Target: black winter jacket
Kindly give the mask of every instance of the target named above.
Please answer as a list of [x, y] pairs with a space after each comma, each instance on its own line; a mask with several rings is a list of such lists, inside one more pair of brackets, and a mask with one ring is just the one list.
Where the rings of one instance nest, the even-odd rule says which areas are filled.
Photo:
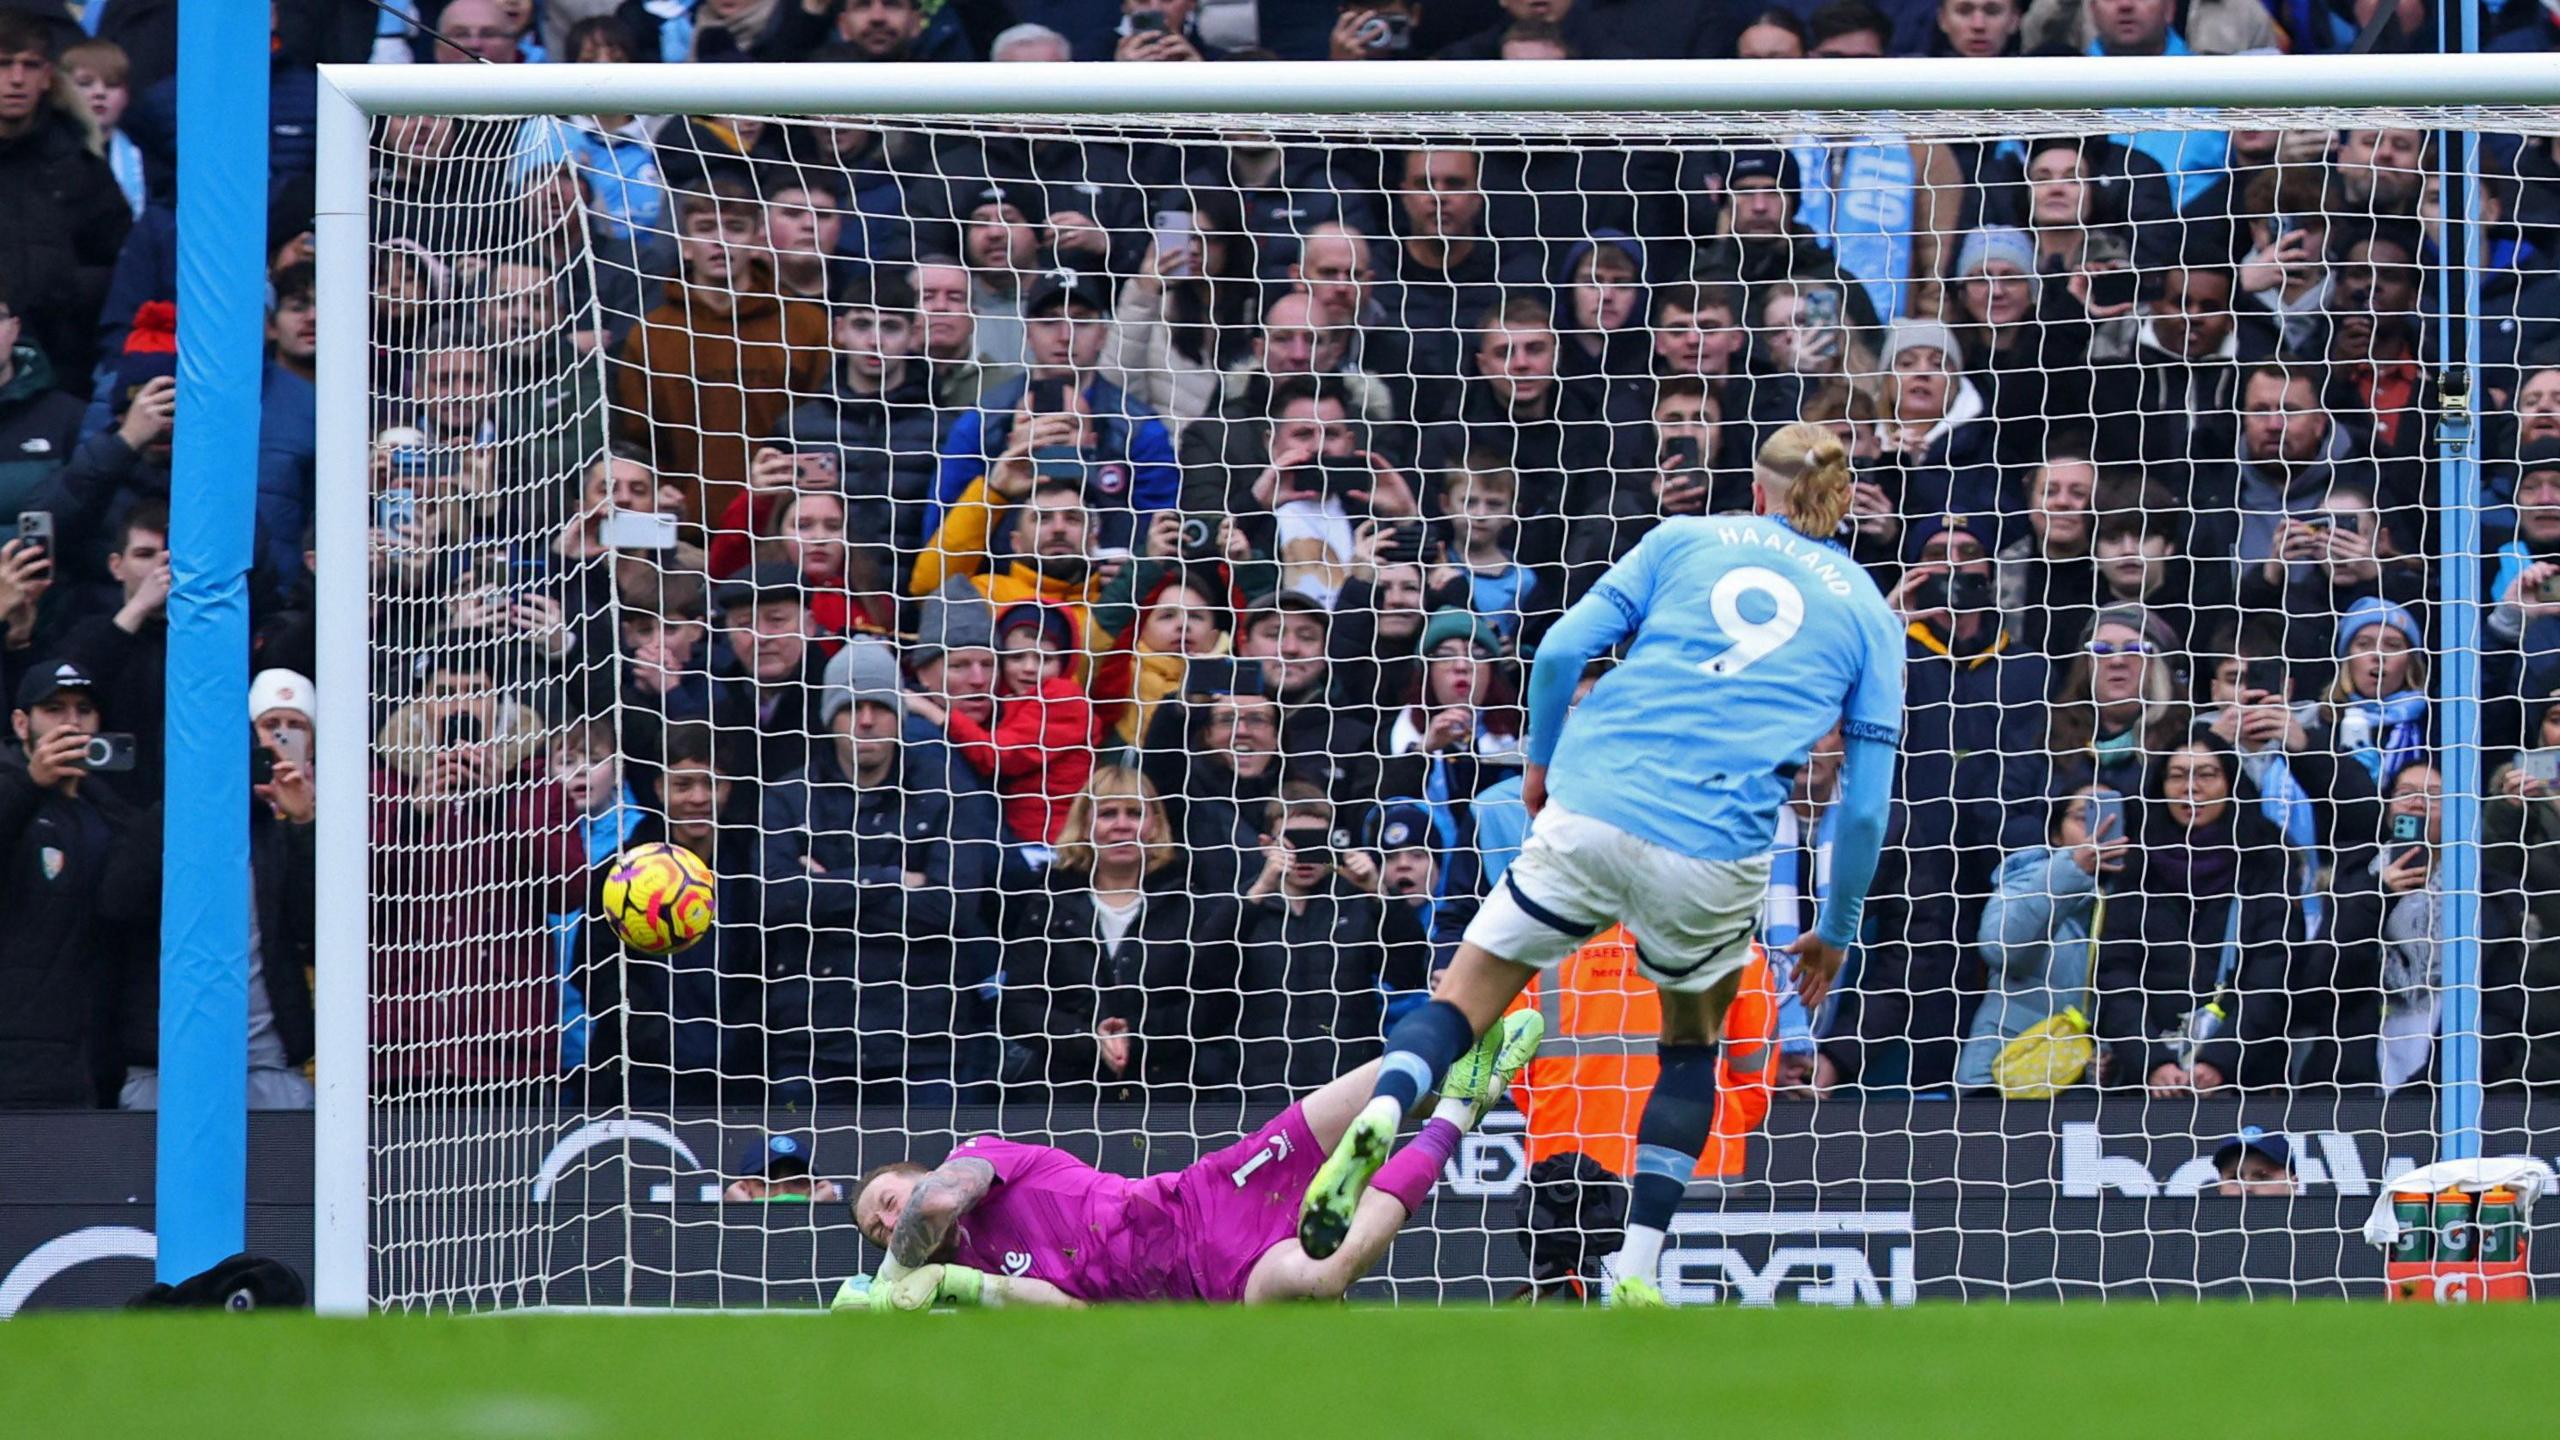
[[902, 561], [910, 561], [926, 541], [925, 516], [933, 498], [937, 472], [936, 438], [944, 422], [934, 405], [926, 365], [911, 361], [903, 383], [879, 396], [857, 395], [839, 381], [835, 393], [803, 403], [789, 414], [787, 425], [792, 438], [802, 445], [827, 444], [838, 448], [840, 483], [849, 509], [847, 533], [861, 542], [890, 544]]
[[14, 349], [12, 375], [0, 388], [0, 517], [14, 517], [27, 495], [41, 482], [68, 463], [75, 446], [83, 408], [77, 399], [57, 387], [52, 363], [36, 345], [22, 342]]
[[[250, 819], [251, 870], [262, 980], [288, 1067], [300, 1067], [315, 1055], [312, 974], [315, 963], [315, 826], [286, 823], [260, 803]], [[162, 813], [156, 805], [129, 827], [119, 864], [132, 870], [126, 894], [144, 898], [124, 924], [125, 979], [116, 1022], [121, 1068], [158, 1066], [160, 897]], [[330, 963], [346, 963], [359, 957], [344, 952], [330, 957]]]
[[[726, 1088], [735, 1104], [752, 1101], [761, 1058], [744, 1040], [764, 1018], [753, 1007], [752, 982], [762, 969], [761, 879], [758, 839], [751, 829], [723, 827], [712, 844], [717, 908], [713, 931], [688, 949], [663, 957], [624, 948], [606, 918], [600, 895], [614, 858], [589, 869], [574, 977], [593, 1023], [583, 1081], [590, 1105], [618, 1097], [636, 1104], [717, 1104]], [[652, 814], [633, 828], [622, 849], [667, 840], [665, 821]]]
[[1427, 981], [1432, 949], [1414, 906], [1387, 903], [1336, 880], [1331, 888], [1295, 905], [1279, 894], [1244, 901], [1243, 1006], [1244, 1080], [1273, 1094], [1304, 1092], [1382, 1053], [1383, 989], [1420, 989]]
[[0, 887], [11, 919], [0, 937], [0, 1055], [0, 1108], [89, 1108], [113, 1094], [122, 1070], [110, 1028], [131, 918], [151, 912], [147, 884], [157, 871], [158, 847], [128, 843], [135, 813], [109, 790], [84, 782], [77, 797], [35, 785], [22, 754], [0, 756]]
[[[1197, 1091], [1235, 1085], [1241, 1059], [1235, 1032], [1239, 997], [1238, 906], [1228, 895], [1187, 895], [1182, 866], [1169, 864], [1147, 879], [1141, 914], [1117, 945], [1105, 945], [1099, 929], [1097, 905], [1083, 875], [1052, 871], [1047, 891], [1009, 899], [1006, 914], [1005, 982], [998, 1016], [1006, 1044], [1005, 1079], [1042, 1086], [1054, 1096], [1063, 1087], [1114, 1101], [1140, 1103], [1154, 1086], [1188, 1101]], [[1105, 1018], [1127, 1021], [1132, 1039], [1127, 1067], [1116, 1074], [1104, 1067], [1096, 1029]]]
[[948, 765], [931, 743], [908, 740], [889, 778], [878, 786], [861, 786], [843, 769], [836, 744], [813, 745], [809, 768], [767, 788], [763, 799], [765, 952], [763, 1011], [776, 1053], [772, 1078], [829, 1079], [941, 1078], [949, 1074], [959, 993], [992, 980], [996, 970], [993, 895], [1001, 853], [999, 813], [991, 792], [953, 790], [944, 779]]
[[0, 209], [0, 274], [6, 274], [29, 336], [51, 357], [60, 375], [86, 377], [97, 358], [96, 325], [117, 254], [132, 223], [132, 210], [105, 161], [87, 150], [81, 126], [60, 111], [41, 106], [28, 132], [0, 141], [0, 193], [9, 199]]
[[2100, 1044], [2113, 1052], [2108, 1085], [2139, 1088], [2160, 1065], [2182, 1060], [2181, 1048], [2160, 1038], [2218, 995], [2225, 1013], [2216, 1036], [2195, 1049], [2194, 1059], [2214, 1066], [2227, 1081], [2247, 1088], [2284, 1083], [2289, 1059], [2283, 1043], [2300, 966], [2316, 948], [2305, 941], [2290, 888], [2292, 852], [2258, 813], [2258, 799], [2243, 786], [2219, 843], [2228, 859], [2228, 878], [2203, 896], [2175, 868], [2182, 840], [2156, 801], [2128, 802], [2128, 818], [2135, 844], [2126, 869], [2110, 887], [2094, 978], [2097, 1005], [2093, 1028]]

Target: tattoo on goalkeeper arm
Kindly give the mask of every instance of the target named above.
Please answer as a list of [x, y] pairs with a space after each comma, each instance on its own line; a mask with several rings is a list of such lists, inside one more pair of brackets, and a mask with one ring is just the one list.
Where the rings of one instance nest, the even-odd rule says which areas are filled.
[[928, 1263], [960, 1219], [986, 1195], [996, 1179], [993, 1167], [983, 1160], [958, 1156], [920, 1179], [911, 1191], [887, 1249], [894, 1264], [911, 1269]]

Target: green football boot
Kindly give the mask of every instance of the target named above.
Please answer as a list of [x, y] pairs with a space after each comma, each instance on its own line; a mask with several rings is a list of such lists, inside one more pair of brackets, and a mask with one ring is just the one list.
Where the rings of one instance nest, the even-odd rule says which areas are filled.
[[1635, 1310], [1672, 1308], [1653, 1280], [1635, 1276], [1621, 1276], [1615, 1282], [1606, 1301], [1606, 1308]]
[[1392, 1101], [1383, 1098], [1373, 1101], [1352, 1120], [1338, 1144], [1312, 1180], [1302, 1202], [1297, 1234], [1302, 1248], [1309, 1257], [1320, 1260], [1333, 1256], [1345, 1240], [1362, 1195], [1393, 1149], [1399, 1127]]
[[1471, 1108], [1464, 1128], [1470, 1131], [1506, 1096], [1518, 1075], [1535, 1056], [1546, 1026], [1542, 1014], [1532, 1008], [1509, 1014], [1451, 1067], [1440, 1088], [1442, 1097], [1467, 1102]]

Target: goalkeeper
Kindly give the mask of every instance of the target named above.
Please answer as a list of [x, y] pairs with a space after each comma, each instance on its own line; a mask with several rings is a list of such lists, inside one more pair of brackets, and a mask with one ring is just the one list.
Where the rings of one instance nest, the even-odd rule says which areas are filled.
[[1249, 1303], [1339, 1296], [1373, 1265], [1428, 1193], [1462, 1136], [1482, 1118], [1536, 1052], [1544, 1021], [1535, 1011], [1512, 1014], [1451, 1068], [1432, 1120], [1378, 1173], [1340, 1248], [1321, 1261], [1307, 1256], [1295, 1239], [1298, 1200], [1318, 1166], [1368, 1099], [1378, 1067], [1375, 1061], [1336, 1079], [1291, 1106], [1248, 1138], [1177, 1171], [1133, 1179], [1103, 1172], [1061, 1150], [983, 1135], [965, 1141], [936, 1169], [905, 1161], [881, 1167], [861, 1179], [850, 1204], [856, 1225], [890, 1257], [868, 1289], [849, 1281], [833, 1302], [836, 1309], [920, 1310], [935, 1303], [1076, 1306], [1097, 1302], [1188, 1300]]

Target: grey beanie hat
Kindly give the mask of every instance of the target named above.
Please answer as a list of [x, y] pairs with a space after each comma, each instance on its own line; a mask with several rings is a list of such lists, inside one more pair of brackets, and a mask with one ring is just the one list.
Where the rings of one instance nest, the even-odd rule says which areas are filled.
[[831, 726], [839, 713], [859, 702], [873, 702], [900, 709], [904, 702], [896, 650], [890, 641], [859, 635], [850, 640], [826, 665], [820, 709], [821, 725]]
[[966, 578], [954, 577], [919, 602], [916, 642], [910, 649], [910, 661], [921, 665], [953, 649], [994, 649], [994, 611], [982, 593]]

